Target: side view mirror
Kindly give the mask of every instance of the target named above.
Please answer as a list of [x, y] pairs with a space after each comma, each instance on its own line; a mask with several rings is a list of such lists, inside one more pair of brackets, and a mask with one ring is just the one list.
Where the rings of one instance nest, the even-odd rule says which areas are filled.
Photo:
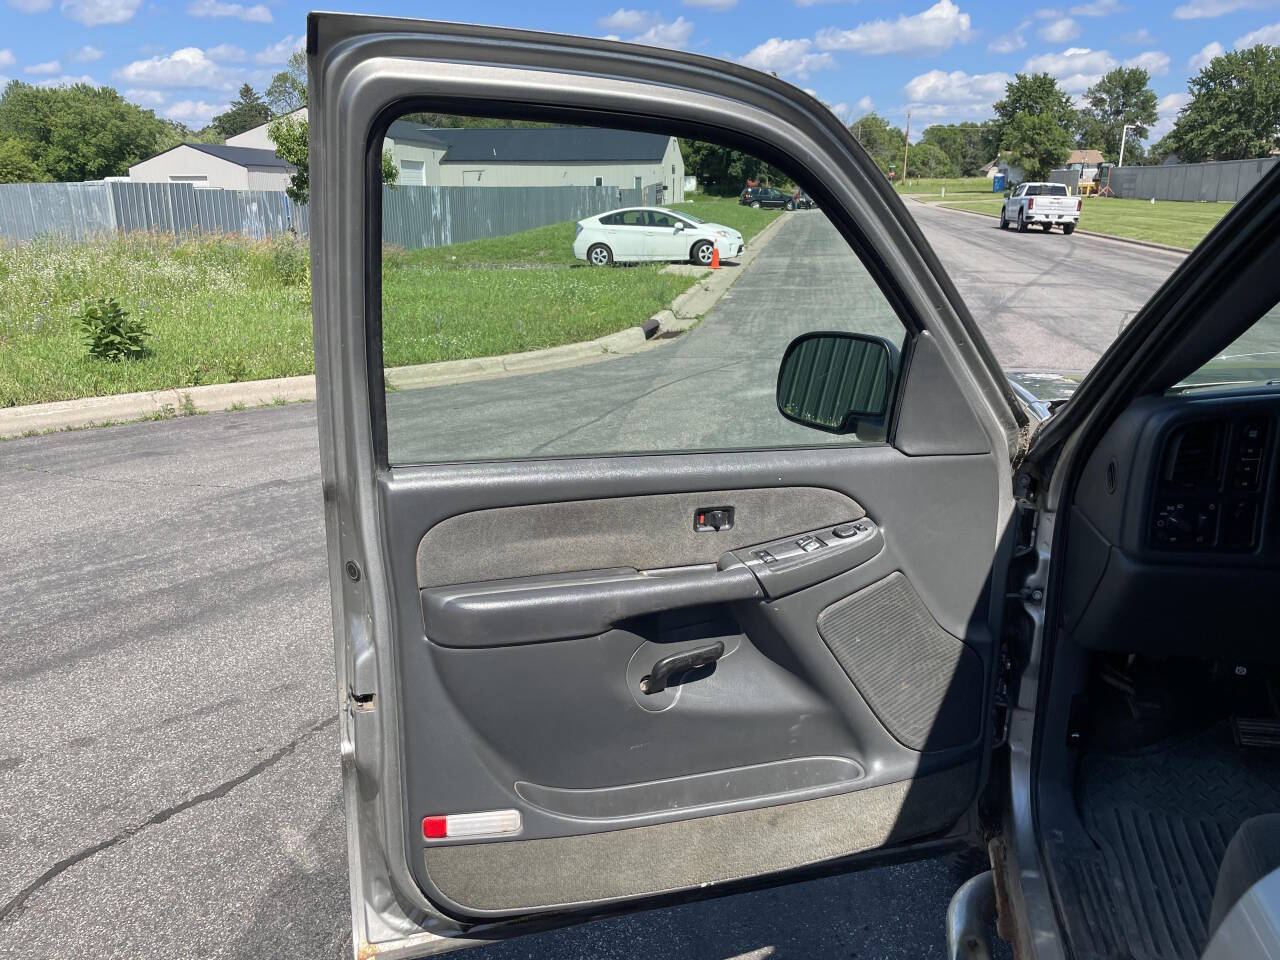
[[1011, 195], [1011, 191], [1007, 190], [1005, 190], [1003, 195], [1006, 199], [1010, 197]]
[[681, 233], [685, 228], [685, 223], [678, 221], [674, 225], [674, 230]]
[[777, 408], [785, 418], [809, 427], [839, 434], [856, 433], [860, 421], [884, 421], [888, 414], [898, 365], [898, 349], [891, 341], [882, 337], [844, 332], [817, 332], [801, 335], [789, 344], [780, 364], [776, 395]]

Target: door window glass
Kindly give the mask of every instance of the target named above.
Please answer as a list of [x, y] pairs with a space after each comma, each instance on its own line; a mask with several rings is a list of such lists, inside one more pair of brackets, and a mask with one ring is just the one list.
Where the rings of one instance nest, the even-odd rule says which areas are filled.
[[[769, 181], [762, 195], [787, 196], [799, 186], [788, 172], [738, 150], [650, 131], [600, 130], [431, 114], [404, 117], [392, 124], [386, 148], [394, 154], [427, 143], [436, 145], [417, 193], [387, 185], [382, 190], [381, 326], [388, 458], [392, 464], [852, 444], [883, 441], [886, 419], [842, 435], [808, 427], [779, 413], [776, 396], [781, 361], [794, 338], [817, 331], [845, 331], [887, 338], [898, 352], [904, 347], [905, 328], [866, 268], [823, 212], [741, 204], [738, 197], [750, 182]], [[674, 155], [677, 167], [660, 209], [636, 201], [632, 191], [596, 182], [661, 184]]]

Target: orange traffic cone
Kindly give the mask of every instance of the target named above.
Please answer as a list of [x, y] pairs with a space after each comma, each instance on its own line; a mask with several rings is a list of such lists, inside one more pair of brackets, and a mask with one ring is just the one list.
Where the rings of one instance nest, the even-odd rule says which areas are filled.
[[715, 270], [720, 269], [720, 260], [718, 248], [713, 246], [713, 252], [710, 269]]

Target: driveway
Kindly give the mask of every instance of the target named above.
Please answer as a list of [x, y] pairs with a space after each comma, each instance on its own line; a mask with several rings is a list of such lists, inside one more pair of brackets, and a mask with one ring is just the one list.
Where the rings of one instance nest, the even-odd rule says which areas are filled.
[[[0, 733], [0, 861], [0, 956], [337, 957], [349, 950], [343, 816], [339, 790], [330, 625], [313, 405], [301, 405], [0, 442], [5, 515], [0, 531], [0, 608], [6, 612], [0, 699], [6, 721]], [[790, 335], [852, 303], [865, 310], [847, 322], [868, 325], [882, 321], [859, 270], [825, 248], [821, 215], [798, 213], [702, 325], [684, 338], [637, 355], [545, 375], [553, 390], [520, 377], [401, 395], [403, 442], [435, 454], [467, 455], [467, 424], [508, 423], [489, 453], [626, 448], [701, 442], [739, 405], [770, 412], [777, 359]], [[942, 957], [946, 900], [975, 864], [933, 859], [589, 925], [486, 948], [472, 956], [569, 958], [646, 955], [661, 957]], [[1041, 304], [1011, 291], [991, 292], [1009, 274], [1052, 278], [1076, 263], [1125, 262], [1111, 244], [1098, 251], [1080, 238], [1003, 235], [972, 217], [927, 210], [916, 213], [1006, 360], [1018, 355], [1018, 321], [1051, 352], [1044, 367], [1101, 349], [1108, 323], [1134, 308], [1165, 262], [1140, 255], [1125, 283], [1094, 285], [1087, 306], [1105, 317], [1077, 321], [1080, 306], [1060, 288], [1056, 308], [1071, 304], [1063, 334]], [[746, 442], [786, 442], [786, 435], [761, 425]], [[733, 423], [757, 423], [737, 411]]]

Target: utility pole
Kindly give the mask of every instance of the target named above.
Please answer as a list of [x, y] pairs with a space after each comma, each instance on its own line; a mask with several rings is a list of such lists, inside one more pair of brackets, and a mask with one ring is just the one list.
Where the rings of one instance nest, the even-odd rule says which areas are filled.
[[1117, 167], [1122, 167], [1123, 165], [1127, 133], [1128, 129], [1136, 129], [1136, 125], [1124, 124], [1122, 130], [1122, 140]]
[[902, 171], [902, 182], [905, 182], [907, 175], [907, 161], [909, 146], [910, 124], [910, 110], [908, 110], [906, 124], [906, 131], [904, 141], [904, 157]]

